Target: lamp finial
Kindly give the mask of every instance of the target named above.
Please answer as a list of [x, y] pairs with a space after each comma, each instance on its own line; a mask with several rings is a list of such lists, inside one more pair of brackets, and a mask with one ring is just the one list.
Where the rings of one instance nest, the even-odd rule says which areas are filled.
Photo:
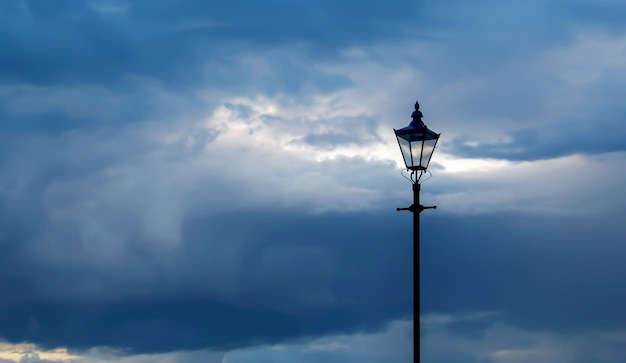
[[411, 114], [412, 120], [409, 126], [412, 126], [416, 128], [425, 128], [426, 126], [421, 119], [422, 119], [423, 115], [421, 111], [419, 111], [419, 104], [416, 100], [415, 107], [415, 111]]

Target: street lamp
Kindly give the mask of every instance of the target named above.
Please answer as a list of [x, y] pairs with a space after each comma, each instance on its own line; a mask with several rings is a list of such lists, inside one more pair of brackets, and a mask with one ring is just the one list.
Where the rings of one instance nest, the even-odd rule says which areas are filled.
[[414, 304], [413, 308], [414, 318], [414, 362], [420, 362], [419, 327], [420, 307], [419, 303], [420, 281], [419, 271], [420, 255], [420, 213], [426, 209], [436, 209], [436, 206], [424, 206], [420, 204], [420, 180], [424, 173], [430, 173], [427, 169], [431, 158], [440, 135], [427, 128], [427, 127], [422, 121], [423, 114], [419, 110], [419, 103], [416, 101], [411, 123], [406, 127], [394, 131], [405, 163], [406, 169], [410, 171], [410, 177], [408, 178], [412, 183], [413, 187], [413, 203], [410, 207], [404, 208], [397, 208], [397, 211], [407, 210], [413, 213], [413, 254], [414, 263], [413, 267], [414, 285]]

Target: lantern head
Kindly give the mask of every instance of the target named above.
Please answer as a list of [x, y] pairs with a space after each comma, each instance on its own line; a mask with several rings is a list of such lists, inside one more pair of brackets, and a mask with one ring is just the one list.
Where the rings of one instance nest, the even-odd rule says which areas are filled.
[[408, 126], [394, 131], [407, 169], [414, 170], [426, 170], [428, 166], [438, 140], [439, 134], [427, 128], [421, 120], [423, 116], [419, 109], [419, 105], [416, 101], [415, 110], [412, 115], [413, 121]]

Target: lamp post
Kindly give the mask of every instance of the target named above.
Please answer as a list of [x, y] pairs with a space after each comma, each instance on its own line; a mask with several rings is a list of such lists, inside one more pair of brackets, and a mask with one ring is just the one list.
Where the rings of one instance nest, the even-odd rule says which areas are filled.
[[412, 182], [413, 196], [413, 204], [406, 208], [397, 208], [397, 211], [407, 210], [413, 213], [413, 249], [414, 303], [413, 309], [414, 319], [414, 362], [420, 362], [420, 348], [419, 341], [420, 333], [419, 329], [420, 307], [419, 301], [420, 285], [420, 213], [426, 209], [436, 209], [436, 206], [424, 206], [420, 204], [420, 179], [426, 172], [430, 173], [427, 169], [431, 158], [440, 135], [427, 128], [427, 126], [421, 120], [423, 116], [419, 108], [419, 103], [416, 101], [411, 123], [406, 127], [394, 131], [406, 166], [406, 170], [410, 171], [410, 176], [408, 179]]

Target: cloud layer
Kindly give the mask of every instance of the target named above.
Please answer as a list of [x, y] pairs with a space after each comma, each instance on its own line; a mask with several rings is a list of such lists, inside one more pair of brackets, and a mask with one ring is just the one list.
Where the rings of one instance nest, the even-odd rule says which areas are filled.
[[[396, 342], [407, 342], [412, 312], [410, 214], [396, 214], [394, 208], [410, 204], [410, 185], [399, 176], [401, 159], [391, 130], [407, 124], [416, 97], [420, 100], [426, 124], [443, 135], [431, 166], [434, 177], [423, 185], [422, 201], [440, 207], [422, 216], [422, 337], [425, 361], [576, 362], [595, 356], [600, 361], [622, 361], [623, 351], [615, 347], [626, 325], [621, 312], [625, 297], [619, 286], [625, 249], [621, 246], [625, 149], [623, 89], [626, 37], [620, 17], [624, 6], [614, 1], [480, 1], [469, 4], [459, 1], [284, 1], [216, 3], [160, 0], [147, 4], [112, 0], [79, 2], [8, 1], [0, 3], [0, 96], [0, 337], [12, 343], [27, 343], [27, 355], [0, 357], [9, 361], [56, 361], [89, 358], [95, 362], [161, 359], [233, 362], [296, 360], [309, 362], [410, 361], [410, 349]], [[368, 346], [384, 346], [375, 354]], [[50, 353], [57, 347], [65, 358]]]

